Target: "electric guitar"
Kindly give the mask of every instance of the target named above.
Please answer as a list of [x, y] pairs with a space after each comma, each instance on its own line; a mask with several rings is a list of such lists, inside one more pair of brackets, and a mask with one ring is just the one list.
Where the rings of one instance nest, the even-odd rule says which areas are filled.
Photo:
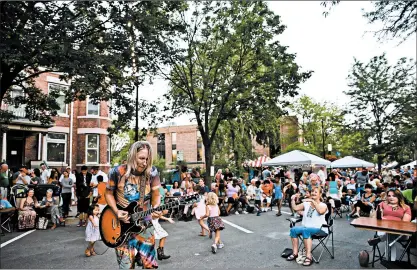
[[118, 205], [117, 206], [118, 209], [129, 213], [129, 223], [120, 222], [117, 215], [108, 204], [103, 210], [100, 217], [100, 224], [99, 226], [101, 238], [104, 244], [109, 247], [114, 248], [123, 244], [129, 237], [131, 233], [140, 233], [144, 231], [152, 224], [151, 221], [145, 221], [144, 218], [157, 211], [167, 210], [182, 205], [191, 204], [199, 200], [199, 194], [177, 197], [171, 202], [167, 203], [156, 208], [145, 210], [139, 207], [138, 202], [133, 202], [124, 208]]

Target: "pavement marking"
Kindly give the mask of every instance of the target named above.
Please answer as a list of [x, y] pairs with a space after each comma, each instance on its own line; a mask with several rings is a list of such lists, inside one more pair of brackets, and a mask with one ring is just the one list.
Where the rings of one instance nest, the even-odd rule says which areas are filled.
[[0, 248], [2, 248], [11, 243], [31, 233], [35, 231], [36, 231], [36, 229], [32, 229], [34, 230], [28, 231], [8, 241], [5, 241], [7, 242], [1, 244]]
[[[292, 213], [284, 211], [281, 211], [281, 213], [286, 213], [284, 214], [292, 215]], [[278, 212], [278, 210], [274, 209], [272, 210]]]
[[224, 223], [225, 223], [242, 231], [249, 234], [253, 233], [253, 232], [244, 228], [240, 226], [230, 222], [224, 219], [222, 219]]

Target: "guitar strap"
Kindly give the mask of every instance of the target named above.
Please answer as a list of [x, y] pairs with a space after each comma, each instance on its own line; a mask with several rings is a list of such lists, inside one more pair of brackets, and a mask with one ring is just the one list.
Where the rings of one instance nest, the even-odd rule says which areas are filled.
[[139, 190], [140, 194], [139, 205], [142, 209], [144, 206], [145, 193], [146, 187], [146, 181], [147, 183], [146, 175], [146, 171], [144, 174], [139, 176], [140, 180], [140, 188]]

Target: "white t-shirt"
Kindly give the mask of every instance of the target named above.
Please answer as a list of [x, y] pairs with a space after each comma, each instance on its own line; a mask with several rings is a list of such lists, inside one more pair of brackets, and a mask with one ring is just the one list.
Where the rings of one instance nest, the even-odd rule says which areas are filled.
[[[93, 184], [98, 185], [97, 177], [98, 173], [97, 175], [92, 175], [92, 178], [90, 184]], [[98, 195], [98, 190], [97, 185], [96, 187], [92, 187], [93, 195], [93, 197], [97, 197]]]
[[[303, 205], [304, 205], [304, 209], [302, 223], [303, 226], [313, 228], [321, 228], [322, 224], [326, 224], [325, 215], [326, 214], [328, 210], [323, 214], [321, 216], [317, 211], [317, 210], [312, 207], [311, 206], [310, 202], [304, 202]], [[326, 203], [320, 202], [319, 206], [323, 206], [327, 207]]]
[[42, 171], [41, 174], [41, 180], [42, 184], [46, 184], [48, 181], [49, 175], [50, 177], [51, 170], [46, 169]]
[[320, 169], [317, 173], [318, 177], [319, 175], [320, 181], [319, 185], [323, 185], [324, 182], [325, 184], [326, 178], [324, 171]]

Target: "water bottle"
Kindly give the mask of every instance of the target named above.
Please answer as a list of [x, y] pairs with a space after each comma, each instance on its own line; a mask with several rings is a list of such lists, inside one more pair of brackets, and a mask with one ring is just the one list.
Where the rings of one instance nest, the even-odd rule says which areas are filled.
[[346, 214], [346, 217], [347, 221], [350, 221], [350, 214]]

